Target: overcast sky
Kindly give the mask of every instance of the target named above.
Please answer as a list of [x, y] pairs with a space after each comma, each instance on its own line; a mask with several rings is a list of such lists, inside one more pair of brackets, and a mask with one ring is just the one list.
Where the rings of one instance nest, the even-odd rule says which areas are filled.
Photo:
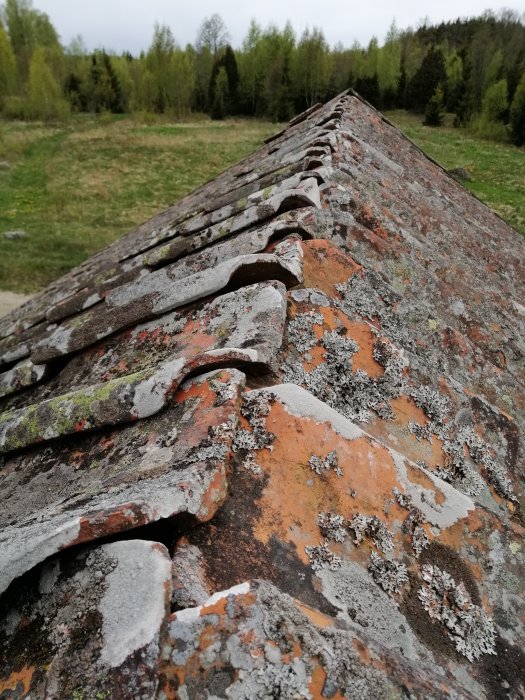
[[399, 28], [414, 27], [425, 17], [434, 22], [461, 17], [478, 15], [489, 7], [495, 12], [508, 5], [521, 12], [525, 12], [525, 0], [517, 0], [489, 5], [487, 0], [435, 0], [425, 3], [415, 0], [399, 0], [392, 2], [385, 0], [300, 0], [222, 0], [218, 3], [211, 0], [64, 0], [33, 0], [34, 7], [48, 14], [59, 33], [63, 44], [67, 45], [74, 36], [81, 33], [88, 49], [104, 48], [118, 52], [128, 50], [135, 55], [149, 46], [155, 21], [169, 25], [179, 44], [193, 43], [202, 19], [218, 12], [227, 26], [233, 47], [240, 47], [252, 17], [264, 26], [272, 22], [282, 27], [289, 19], [298, 35], [307, 27], [317, 26], [323, 29], [326, 38], [331, 46], [339, 42], [348, 47], [356, 40], [365, 45], [373, 35], [382, 41], [394, 17]]

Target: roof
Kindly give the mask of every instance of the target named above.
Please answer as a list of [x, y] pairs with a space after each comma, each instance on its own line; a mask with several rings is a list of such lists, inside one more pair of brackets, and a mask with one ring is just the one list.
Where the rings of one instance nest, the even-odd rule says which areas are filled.
[[411, 697], [516, 698], [525, 695], [524, 409], [525, 405], [525, 240], [352, 92], [300, 115], [262, 148], [72, 271], [0, 322], [0, 698], [272, 698]]

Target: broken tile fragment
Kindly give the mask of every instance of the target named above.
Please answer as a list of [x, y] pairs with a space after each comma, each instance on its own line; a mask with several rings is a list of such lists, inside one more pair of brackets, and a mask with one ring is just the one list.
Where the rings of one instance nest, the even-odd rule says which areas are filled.
[[153, 697], [158, 686], [158, 664], [163, 642], [165, 617], [169, 613], [170, 583], [170, 560], [166, 548], [161, 544], [140, 540], [128, 540], [56, 555], [27, 574], [3, 596], [0, 607], [0, 696], [49, 699], [110, 697], [135, 698]]

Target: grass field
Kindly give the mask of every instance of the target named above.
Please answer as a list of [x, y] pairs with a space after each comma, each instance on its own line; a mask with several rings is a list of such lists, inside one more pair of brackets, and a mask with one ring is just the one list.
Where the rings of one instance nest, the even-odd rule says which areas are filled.
[[463, 167], [470, 173], [472, 180], [464, 183], [467, 188], [498, 213], [516, 229], [525, 235], [525, 149], [477, 138], [463, 129], [455, 129], [451, 126], [436, 128], [422, 126], [421, 117], [401, 111], [387, 112], [386, 116], [394, 123], [426, 153], [447, 169]]
[[[149, 125], [139, 124], [128, 118], [109, 118], [83, 117], [62, 128], [51, 128], [36, 124], [0, 122], [0, 160], [8, 163], [9, 167], [0, 164], [0, 289], [22, 292], [37, 291], [95, 252], [178, 199], [257, 148], [267, 136], [278, 130], [278, 125], [250, 120], [215, 122], [202, 120], [187, 124], [156, 123]], [[8, 240], [1, 233], [20, 229], [27, 233], [27, 237]]]
[[[33, 293], [78, 263], [252, 151], [270, 134], [279, 129], [278, 125], [250, 120], [216, 122], [201, 120], [186, 124], [156, 123], [145, 125], [128, 118], [82, 116], [66, 127], [55, 128], [29, 123], [0, 123], [0, 289]], [[474, 179], [467, 186], [525, 235], [525, 150], [477, 139], [462, 131], [449, 128], [433, 129], [421, 126], [419, 118], [399, 111], [387, 115], [431, 156], [448, 168], [466, 166]], [[8, 241], [2, 232], [22, 229], [28, 236]]]

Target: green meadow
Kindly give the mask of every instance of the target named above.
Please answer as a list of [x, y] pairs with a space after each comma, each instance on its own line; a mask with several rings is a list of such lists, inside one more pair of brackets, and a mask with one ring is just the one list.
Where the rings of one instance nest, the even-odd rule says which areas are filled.
[[[66, 127], [50, 127], [26, 122], [0, 122], [0, 289], [29, 293], [37, 291], [137, 225], [179, 199], [259, 147], [265, 138], [277, 130], [277, 125], [253, 120], [197, 121], [190, 123], [156, 123], [144, 125], [127, 118], [81, 116]], [[19, 230], [28, 234], [24, 238], [6, 239], [1, 233]]]
[[[78, 116], [66, 126], [52, 127], [30, 122], [0, 122], [0, 289], [26, 293], [35, 292], [132, 228], [177, 200], [260, 146], [265, 138], [280, 128], [269, 122], [234, 119], [217, 122], [206, 119], [185, 123], [154, 122], [145, 124], [128, 117], [106, 116]], [[473, 179], [465, 185], [517, 229], [525, 235], [525, 150], [476, 138], [464, 131], [446, 127], [436, 129], [421, 126], [421, 119], [402, 112], [392, 112], [387, 116], [427, 153], [447, 168], [465, 167]], [[26, 237], [6, 239], [2, 232], [24, 230]]]

